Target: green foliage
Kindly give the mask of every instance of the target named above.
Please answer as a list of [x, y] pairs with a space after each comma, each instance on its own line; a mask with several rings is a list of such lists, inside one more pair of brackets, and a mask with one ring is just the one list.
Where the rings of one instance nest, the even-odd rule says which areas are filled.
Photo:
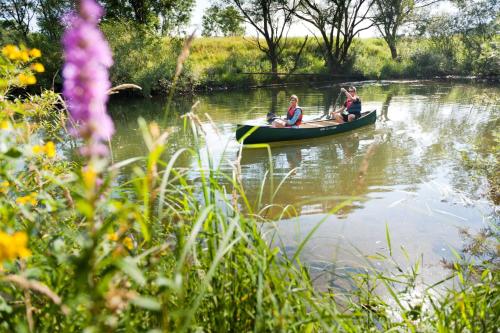
[[425, 22], [420, 29], [429, 35], [434, 49], [446, 58], [447, 66], [451, 71], [477, 75], [499, 75], [499, 69], [496, 47], [498, 48], [499, 5], [497, 1], [487, 0], [478, 1], [454, 1], [459, 13], [447, 15], [430, 15], [423, 20]]
[[194, 6], [194, 0], [129, 0], [125, 1], [113, 0], [106, 0], [102, 2], [106, 10], [105, 20], [112, 21], [131, 21], [145, 28], [153, 29], [164, 35], [174, 32], [180, 32], [188, 24], [192, 10]]
[[202, 24], [203, 28], [202, 35], [206, 37], [217, 36], [242, 36], [245, 32], [245, 28], [243, 22], [243, 18], [240, 13], [236, 10], [234, 6], [220, 7], [216, 5], [211, 5], [205, 12], [202, 19]]
[[481, 53], [472, 62], [472, 66], [475, 73], [477, 73], [494, 76], [500, 74], [500, 52], [499, 48], [500, 42], [500, 38], [497, 34], [495, 38], [492, 42], [486, 42], [481, 45]]
[[[480, 45], [481, 50], [476, 57], [470, 58], [461, 37], [455, 34], [451, 37], [445, 21], [437, 20], [427, 26], [428, 38], [423, 37], [403, 38], [398, 41], [399, 57], [397, 61], [391, 59], [391, 54], [383, 38], [372, 38], [354, 39], [349, 54], [342, 67], [335, 67], [333, 75], [349, 75], [371, 79], [412, 78], [429, 78], [445, 75], [484, 75], [497, 76], [500, 72], [499, 37], [495, 36]], [[144, 95], [166, 95], [171, 89], [171, 81], [183, 43], [181, 39], [164, 37], [146, 26], [129, 21], [105, 21], [101, 25], [114, 53], [115, 62], [110, 74], [113, 86], [124, 83], [133, 83], [143, 87]], [[270, 83], [272, 75], [250, 74], [245, 73], [271, 73], [271, 63], [259, 49], [254, 38], [240, 37], [208, 38], [209, 37], [195, 39], [191, 46], [189, 55], [176, 88], [177, 92], [183, 93], [201, 89], [226, 88], [242, 88]], [[279, 73], [309, 74], [304, 76], [296, 75], [280, 75], [279, 79], [281, 83], [331, 79], [323, 55], [323, 50], [313, 39], [309, 39], [298, 59], [297, 54], [305, 41], [302, 37], [288, 38], [282, 50], [278, 64]], [[37, 78], [42, 87], [59, 89], [62, 83], [61, 78], [62, 54], [60, 45], [43, 33], [33, 33], [28, 36], [29, 44], [44, 50], [43, 63], [47, 71]], [[0, 36], [0, 41], [4, 43], [15, 41], [19, 38], [10, 31]]]
[[[395, 261], [396, 246], [386, 228], [388, 249], [367, 259], [367, 272], [348, 277], [353, 286], [352, 290], [319, 292], [313, 288], [309, 270], [300, 263], [300, 249], [291, 257], [272, 245], [262, 229], [264, 218], [256, 215], [265, 203], [250, 204], [238, 175], [238, 165], [231, 176], [203, 166], [199, 141], [203, 135], [196, 114], [188, 113], [185, 119], [191, 130], [186, 147], [171, 155], [166, 154], [169, 135], [156, 124], [138, 120], [147, 149], [146, 155], [109, 165], [108, 160], [100, 160], [101, 171], [90, 169], [81, 158], [70, 158], [77, 147], [65, 129], [66, 117], [57, 94], [52, 92], [16, 99], [8, 93], [12, 85], [7, 85], [0, 99], [0, 237], [0, 331], [65, 332], [151, 331], [320, 332], [419, 331], [494, 331], [497, 324], [496, 310], [499, 306], [499, 271], [488, 266], [478, 275], [465, 263], [456, 266], [457, 288], [436, 294], [434, 286], [422, 286], [417, 279], [422, 262], [418, 260], [408, 268]], [[17, 82], [15, 75], [26, 70], [23, 62], [0, 56], [3, 82]], [[196, 183], [188, 170], [177, 166], [178, 158], [188, 158], [198, 165]], [[373, 266], [371, 259], [390, 264], [394, 271], [381, 271]], [[19, 51], [11, 48], [7, 55]], [[305, 239], [311, 236], [318, 224]]]
[[[181, 40], [162, 38], [137, 24], [129, 21], [121, 21], [123, 22], [103, 23], [101, 28], [107, 38], [112, 50], [115, 63], [111, 71], [111, 80], [114, 85], [125, 83], [133, 83], [142, 87], [144, 95], [148, 96], [151, 94], [166, 94], [171, 88], [170, 78], [173, 78], [176, 66], [176, 58], [180, 51], [182, 44]], [[189, 66], [186, 67], [176, 88], [182, 91], [194, 85], [190, 82]]]
[[397, 44], [399, 31], [404, 25], [410, 21], [414, 15], [415, 7], [421, 6], [425, 6], [433, 1], [425, 0], [374, 0], [372, 20], [387, 43], [391, 51], [391, 55], [394, 60], [398, 59]]
[[72, 7], [71, 1], [67, 0], [38, 0], [37, 21], [40, 31], [50, 39], [54, 42], [51, 44], [57, 45], [62, 35], [63, 29], [63, 18], [64, 14], [68, 12]]

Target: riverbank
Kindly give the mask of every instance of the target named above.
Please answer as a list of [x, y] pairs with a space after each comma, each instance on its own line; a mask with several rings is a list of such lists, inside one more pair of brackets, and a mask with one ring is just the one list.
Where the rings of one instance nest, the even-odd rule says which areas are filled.
[[[304, 37], [289, 38], [283, 52], [279, 68], [278, 80], [272, 80], [270, 65], [263, 52], [258, 49], [255, 39], [248, 37], [215, 37], [213, 38], [196, 38], [189, 46], [189, 56], [183, 64], [183, 69], [175, 85], [175, 94], [187, 94], [198, 91], [231, 90], [276, 85], [285, 85], [336, 81], [406, 79], [424, 79], [465, 77], [498, 80], [500, 71], [493, 58], [487, 54], [482, 58], [478, 58], [472, 63], [463, 56], [464, 51], [456, 40], [453, 48], [444, 52], [444, 46], [429, 38], [404, 38], [399, 41], [400, 57], [394, 61], [383, 38], [356, 38], [351, 46], [349, 59], [334, 72], [328, 72], [322, 55], [322, 51], [315, 40], [310, 38], [304, 47], [300, 57], [296, 59], [296, 54], [304, 42]], [[149, 33], [143, 29], [134, 29], [124, 22], [102, 23], [102, 28], [110, 43], [114, 58], [114, 65], [111, 69], [111, 79], [114, 86], [124, 83], [133, 83], [143, 87], [142, 92], [127, 92], [145, 96], [169, 94], [174, 88], [172, 80], [176, 71], [177, 61], [185, 40], [162, 37]], [[57, 90], [61, 86], [60, 70], [62, 63], [61, 53], [57, 43], [48, 41], [44, 36], [33, 34], [30, 38], [30, 45], [44, 50], [44, 64], [47, 71], [39, 79], [40, 85], [45, 88], [53, 87]]]

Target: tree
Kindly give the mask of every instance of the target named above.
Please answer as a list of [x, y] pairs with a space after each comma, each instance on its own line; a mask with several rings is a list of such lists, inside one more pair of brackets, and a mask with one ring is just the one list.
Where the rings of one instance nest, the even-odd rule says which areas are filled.
[[[441, 49], [445, 46], [449, 57], [453, 56], [460, 59], [464, 68], [465, 72], [490, 75], [499, 75], [500, 69], [500, 65], [498, 47], [498, 34], [500, 23], [500, 3], [496, 0], [475, 0], [473, 1], [453, 0], [450, 5], [455, 5], [457, 10], [455, 14], [441, 15], [427, 15], [423, 21], [422, 32], [428, 35], [436, 46]], [[461, 54], [457, 54], [457, 50], [463, 50]], [[462, 47], [456, 47], [457, 43]]]
[[195, 4], [195, 0], [155, 0], [155, 11], [160, 18], [161, 26], [161, 30], [162, 34], [167, 34], [175, 30], [178, 30], [176, 32], [180, 33], [183, 29], [189, 22], [191, 17], [191, 13]]
[[244, 34], [245, 30], [243, 23], [243, 18], [237, 9], [233, 6], [229, 6], [222, 8], [216, 5], [213, 5], [207, 9], [203, 17], [202, 22], [203, 29], [202, 34], [204, 36], [240, 36]]
[[322, 39], [322, 43], [316, 38], [323, 50], [324, 59], [329, 72], [332, 73], [344, 64], [348, 57], [349, 53], [349, 49], [355, 36], [360, 32], [370, 28], [372, 24], [366, 24], [369, 11], [372, 4], [372, 0], [302, 0], [295, 14], [297, 17], [310, 24], [319, 30]]
[[13, 27], [17, 31], [25, 38], [27, 37], [30, 30], [30, 25], [32, 20], [35, 15], [36, 1], [34, 0], [0, 0], [0, 20], [11, 22]]
[[[453, 21], [456, 28], [456, 32], [460, 35], [462, 41], [465, 47], [467, 66], [471, 69], [484, 52], [491, 44], [497, 44], [496, 46], [493, 46], [493, 50], [498, 49], [498, 41], [495, 43], [494, 38], [499, 36], [500, 20], [500, 2], [493, 0], [478, 0], [472, 1], [456, 0], [453, 2], [457, 5], [460, 14], [455, 16]], [[499, 58], [493, 59], [492, 64], [496, 63], [497, 70], [499, 66]], [[498, 55], [498, 51], [495, 53]]]
[[[235, 5], [244, 18], [244, 20], [256, 29], [257, 33], [256, 43], [260, 50], [265, 53], [271, 64], [272, 77], [273, 81], [278, 81], [278, 65], [283, 51], [286, 46], [286, 36], [293, 18], [293, 15], [298, 4], [298, 0], [227, 0]], [[266, 45], [261, 44], [260, 35], [264, 38]]]
[[194, 5], [194, 0], [102, 0], [106, 10], [105, 20], [112, 20], [116, 19], [125, 20], [130, 20], [145, 26], [151, 26], [163, 34], [166, 34], [185, 25], [189, 22], [192, 9]]
[[373, 13], [372, 20], [386, 42], [391, 52], [392, 59], [397, 59], [398, 55], [397, 48], [398, 32], [402, 26], [410, 22], [414, 13], [416, 10], [438, 2], [441, 0], [374, 0]]
[[51, 40], [56, 40], [60, 39], [63, 31], [62, 18], [72, 7], [71, 0], [37, 0], [37, 22], [41, 32], [48, 36]]

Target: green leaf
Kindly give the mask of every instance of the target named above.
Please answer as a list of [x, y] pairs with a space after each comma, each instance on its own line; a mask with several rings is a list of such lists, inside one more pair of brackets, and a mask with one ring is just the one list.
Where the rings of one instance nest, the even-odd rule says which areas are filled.
[[128, 257], [118, 262], [118, 267], [133, 280], [138, 284], [142, 286], [146, 284], [146, 279], [143, 274], [142, 271], [138, 268], [137, 264], [132, 258]]
[[84, 200], [79, 200], [76, 202], [76, 206], [77, 210], [85, 216], [89, 218], [93, 215], [93, 209], [92, 205], [88, 202]]
[[12, 307], [8, 305], [4, 298], [0, 296], [0, 312], [12, 313]]
[[39, 279], [43, 272], [41, 269], [37, 268], [29, 268], [27, 269], [26, 269], [23, 275], [28, 278], [31, 279]]
[[5, 155], [12, 158], [18, 158], [23, 155], [22, 154], [20, 151], [14, 148], [11, 148], [11, 149], [7, 151], [4, 155]]
[[391, 241], [388, 225], [386, 222], [386, 229], [385, 227], [386, 234], [386, 238], [388, 246], [389, 252], [389, 254], [392, 258], [392, 250]]
[[137, 306], [146, 309], [154, 311], [159, 311], [161, 308], [161, 304], [155, 299], [151, 297], [141, 296], [139, 296], [132, 299], [132, 303]]

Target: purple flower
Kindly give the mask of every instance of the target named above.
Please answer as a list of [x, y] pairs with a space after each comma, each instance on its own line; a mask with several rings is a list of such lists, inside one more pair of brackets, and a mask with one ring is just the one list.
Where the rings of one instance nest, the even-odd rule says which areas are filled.
[[111, 51], [102, 33], [96, 25], [103, 14], [103, 8], [93, 0], [79, 0], [78, 13], [72, 13], [67, 17], [68, 27], [63, 37], [63, 44], [65, 60], [63, 71], [64, 84], [63, 94], [67, 100], [71, 118], [74, 124], [72, 128], [72, 134], [85, 140], [85, 146], [81, 148], [81, 153], [86, 156], [105, 156], [109, 152], [105, 143], [114, 132], [113, 122], [106, 112], [106, 104], [108, 100], [107, 90], [111, 87], [108, 75], [108, 70], [113, 63]]

